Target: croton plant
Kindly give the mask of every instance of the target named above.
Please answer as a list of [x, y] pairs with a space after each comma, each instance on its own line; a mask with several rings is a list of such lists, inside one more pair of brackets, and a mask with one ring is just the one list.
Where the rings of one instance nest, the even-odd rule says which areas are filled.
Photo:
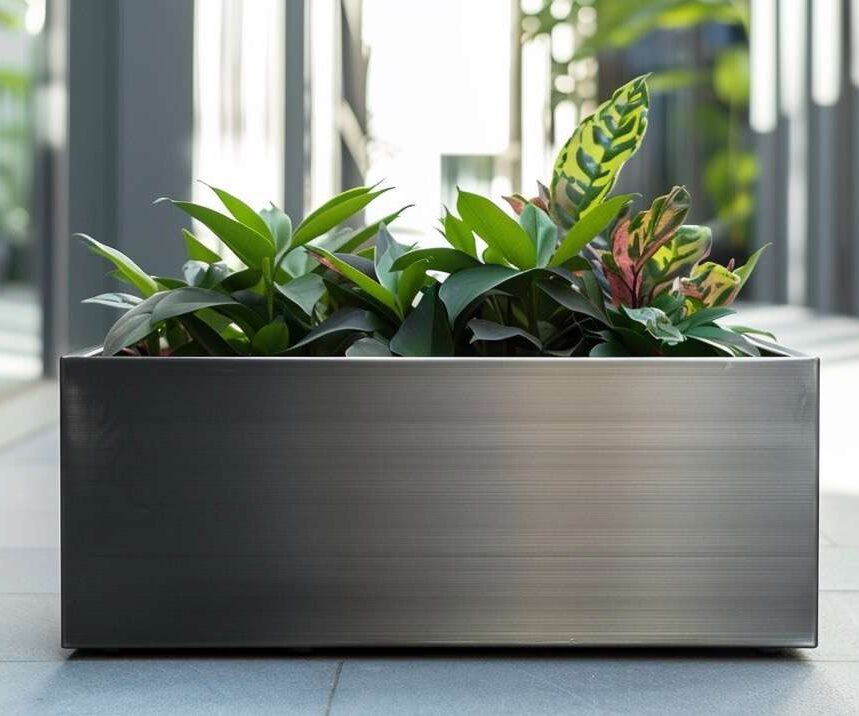
[[340, 194], [299, 221], [273, 206], [258, 212], [226, 191], [212, 187], [225, 212], [185, 201], [167, 200], [208, 228], [219, 240], [220, 250], [213, 250], [184, 230], [188, 258], [179, 277], [152, 276], [115, 249], [83, 235], [90, 248], [115, 264], [114, 275], [137, 291], [103, 294], [87, 300], [124, 311], [104, 339], [103, 354], [257, 356], [301, 355], [392, 356], [759, 356], [752, 328], [720, 325], [759, 259], [759, 250], [741, 267], [706, 262], [712, 239], [708, 227], [684, 224], [692, 200], [684, 187], [675, 187], [639, 212], [631, 211], [637, 194], [610, 195], [623, 165], [640, 147], [647, 126], [648, 92], [645, 76], [627, 83], [578, 126], [557, 157], [550, 180], [533, 199], [517, 194], [506, 198], [516, 218], [485, 197], [459, 189], [455, 214], [446, 209], [439, 228], [447, 246], [420, 249], [397, 241], [389, 230], [403, 209], [361, 228], [350, 228], [366, 207], [387, 189], [359, 187]]

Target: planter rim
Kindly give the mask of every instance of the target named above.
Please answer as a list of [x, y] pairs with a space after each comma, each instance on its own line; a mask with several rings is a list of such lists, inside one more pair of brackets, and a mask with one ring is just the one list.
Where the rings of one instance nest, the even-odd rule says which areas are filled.
[[172, 363], [200, 361], [295, 361], [328, 362], [342, 361], [357, 362], [451, 362], [476, 363], [481, 361], [514, 363], [547, 362], [572, 362], [577, 363], [616, 362], [620, 363], [637, 362], [673, 364], [684, 362], [702, 362], [706, 363], [721, 362], [750, 362], [754, 363], [791, 360], [808, 360], [819, 361], [818, 356], [808, 355], [792, 349], [762, 341], [753, 340], [757, 346], [774, 354], [755, 357], [747, 356], [721, 356], [717, 357], [693, 356], [682, 357], [654, 356], [602, 357], [577, 356], [573, 357], [531, 356], [506, 357], [502, 356], [437, 356], [415, 357], [393, 356], [354, 357], [338, 356], [142, 356], [101, 356], [102, 346], [95, 346], [62, 355], [60, 361], [72, 359], [94, 359], [110, 361], [124, 361], [142, 359], [149, 361], [168, 361]]

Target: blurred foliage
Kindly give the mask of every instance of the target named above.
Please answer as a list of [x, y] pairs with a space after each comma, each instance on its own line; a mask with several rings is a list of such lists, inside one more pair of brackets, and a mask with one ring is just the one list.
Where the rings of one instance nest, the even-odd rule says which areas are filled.
[[[672, 93], [694, 88], [702, 96], [695, 119], [698, 140], [705, 158], [704, 185], [715, 215], [711, 219], [717, 237], [723, 237], [734, 246], [747, 245], [755, 206], [754, 185], [758, 170], [756, 157], [748, 146], [747, 111], [749, 96], [749, 57], [748, 52], [749, 0], [545, 0], [538, 12], [523, 13], [522, 24], [524, 42], [543, 34], [551, 36], [557, 25], [570, 24], [576, 35], [576, 51], [568, 62], [552, 62], [553, 78], [573, 73], [577, 62], [594, 58], [602, 52], [627, 48], [656, 31], [688, 30], [710, 24], [720, 24], [738, 28], [738, 41], [718, 50], [711, 67], [674, 67], [653, 73], [649, 84], [653, 93]], [[569, 82], [573, 87], [572, 96], [580, 102], [595, 98], [575, 93], [594, 89], [589, 84], [582, 91], [577, 83]], [[551, 108], [571, 96], [554, 91]]]
[[[0, 266], [3, 276], [18, 268], [11, 252], [26, 245], [29, 237], [30, 221], [28, 209], [30, 195], [33, 154], [32, 127], [32, 73], [28, 56], [24, 56], [17, 64], [0, 66]], [[13, 40], [16, 46], [28, 49], [24, 20], [29, 4], [26, 0], [0, 0], [0, 42]]]

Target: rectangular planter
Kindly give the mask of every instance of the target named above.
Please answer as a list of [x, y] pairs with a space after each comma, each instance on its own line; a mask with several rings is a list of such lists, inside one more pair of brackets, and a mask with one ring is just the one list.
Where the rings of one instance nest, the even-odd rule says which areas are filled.
[[366, 645], [621, 645], [812, 647], [817, 641], [818, 361], [800, 356], [722, 359], [568, 359], [112, 358], [81, 354], [61, 360], [62, 641], [65, 647], [296, 647]]

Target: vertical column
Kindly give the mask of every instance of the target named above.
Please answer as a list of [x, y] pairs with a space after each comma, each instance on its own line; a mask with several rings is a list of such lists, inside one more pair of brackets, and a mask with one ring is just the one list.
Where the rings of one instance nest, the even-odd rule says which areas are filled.
[[296, 221], [303, 217], [306, 209], [307, 183], [309, 163], [309, 131], [310, 99], [307, 62], [308, 44], [308, 16], [306, 0], [286, 0], [285, 60], [284, 121], [285, 130], [284, 143], [284, 211]]
[[779, 233], [779, 213], [783, 208], [780, 200], [781, 186], [779, 174], [778, 101], [777, 63], [778, 43], [777, 7], [776, 0], [752, 0], [751, 9], [750, 62], [751, 66], [750, 123], [754, 135], [759, 163], [759, 173], [757, 187], [757, 208], [753, 238], [753, 250], [768, 243], [772, 244], [770, 256], [759, 264], [749, 288], [751, 297], [759, 301], [774, 302], [778, 297], [778, 286], [785, 281], [779, 272], [783, 261], [773, 258], [773, 254], [779, 258], [785, 251], [785, 237]]

